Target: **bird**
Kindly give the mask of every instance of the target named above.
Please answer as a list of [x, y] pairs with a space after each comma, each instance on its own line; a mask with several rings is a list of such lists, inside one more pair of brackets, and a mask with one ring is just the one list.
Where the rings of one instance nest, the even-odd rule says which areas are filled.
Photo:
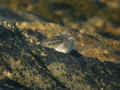
[[64, 53], [65, 54], [71, 52], [74, 48], [74, 39], [70, 32], [68, 31], [64, 31], [64, 33], [63, 31], [61, 35], [55, 35], [52, 37], [42, 41], [41, 45], [48, 48], [51, 48], [57, 51], [58, 52]]

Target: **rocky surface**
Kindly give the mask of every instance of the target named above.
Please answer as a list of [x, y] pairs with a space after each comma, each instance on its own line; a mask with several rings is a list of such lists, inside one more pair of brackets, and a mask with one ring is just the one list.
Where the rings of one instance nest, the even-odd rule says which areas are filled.
[[[105, 37], [102, 32], [106, 30], [110, 24], [102, 18], [97, 17], [93, 17], [92, 19], [82, 22], [73, 22], [65, 26], [62, 26], [56, 23], [46, 21], [46, 20], [39, 18], [35, 16], [24, 13], [3, 8], [0, 8], [0, 15], [0, 90], [119, 90], [120, 88], [120, 78], [119, 80], [120, 74], [120, 54], [119, 52], [120, 42], [118, 38]], [[73, 33], [73, 35], [76, 39], [76, 44], [75, 49], [71, 53], [65, 54], [57, 52], [52, 49], [46, 48], [40, 44], [43, 39], [49, 38], [56, 34], [60, 34], [64, 30], [71, 30]], [[116, 31], [119, 32], [119, 29]]]

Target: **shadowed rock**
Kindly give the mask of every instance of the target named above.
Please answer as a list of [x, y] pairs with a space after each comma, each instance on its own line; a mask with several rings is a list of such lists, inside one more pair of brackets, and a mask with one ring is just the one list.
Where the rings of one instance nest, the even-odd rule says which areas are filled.
[[[120, 82], [119, 78], [120, 74], [120, 65], [113, 62], [102, 62], [96, 58], [92, 58], [81, 55], [77, 50], [74, 50], [70, 53], [65, 54], [63, 53], [58, 52], [53, 49], [47, 48], [41, 46], [41, 41], [45, 38], [43, 34], [39, 31], [30, 29], [21, 29], [16, 25], [13, 23], [9, 23], [5, 26], [3, 22], [0, 26], [0, 89], [2, 88], [6, 88], [5, 90], [8, 88], [14, 90], [44, 90], [96, 90], [100, 89], [111, 90], [119, 90], [120, 86], [119, 87]], [[11, 25], [11, 27], [8, 26]]]

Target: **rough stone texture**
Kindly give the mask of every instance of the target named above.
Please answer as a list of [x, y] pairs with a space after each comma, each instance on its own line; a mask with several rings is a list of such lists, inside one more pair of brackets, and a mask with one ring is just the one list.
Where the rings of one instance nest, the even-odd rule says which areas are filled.
[[[7, 9], [2, 8], [0, 11], [0, 67], [0, 89], [3, 90], [120, 90], [120, 67], [119, 60], [120, 56], [114, 52], [119, 48], [120, 44], [119, 40], [110, 39], [103, 36], [98, 32], [96, 30], [103, 28], [102, 24], [104, 21], [100, 23], [95, 23], [97, 19], [92, 19], [82, 23], [82, 27], [77, 25], [77, 27], [72, 27], [68, 28], [51, 22], [48, 22], [37, 17], [27, 14], [21, 12], [11, 11]], [[57, 52], [52, 49], [46, 48], [40, 45], [40, 43], [43, 39], [52, 37], [52, 35], [56, 34], [60, 34], [64, 30], [73, 30], [73, 35], [76, 39], [76, 49], [71, 52], [72, 53], [65, 54]], [[9, 12], [9, 14], [2, 12], [3, 11]], [[15, 15], [17, 17], [11, 17]]]

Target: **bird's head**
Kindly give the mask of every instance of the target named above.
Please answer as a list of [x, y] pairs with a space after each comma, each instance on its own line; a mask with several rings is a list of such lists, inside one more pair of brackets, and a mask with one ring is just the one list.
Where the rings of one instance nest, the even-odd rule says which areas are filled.
[[72, 31], [70, 30], [66, 30], [62, 32], [62, 35], [66, 37], [67, 38], [69, 39], [67, 40], [75, 40], [75, 39], [72, 34]]

